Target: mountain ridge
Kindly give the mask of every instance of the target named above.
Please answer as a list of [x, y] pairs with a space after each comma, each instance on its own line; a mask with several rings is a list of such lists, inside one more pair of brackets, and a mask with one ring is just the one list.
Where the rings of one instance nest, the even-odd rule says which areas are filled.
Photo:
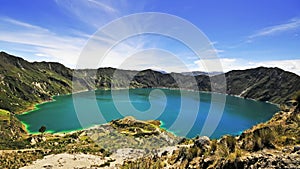
[[[116, 88], [152, 88], [156, 87], [175, 88], [184, 87], [184, 89], [189, 89], [203, 91], [211, 91], [210, 77], [205, 75], [191, 76], [174, 73], [166, 74], [149, 69], [140, 71], [130, 70], [122, 70], [114, 68], [84, 69], [75, 70], [66, 67], [62, 64], [54, 62], [29, 62], [19, 57], [8, 54], [4, 52], [0, 52], [0, 87], [1, 91], [0, 98], [0, 109], [4, 109], [12, 112], [19, 113], [24, 111], [29, 107], [37, 103], [49, 100], [55, 95], [71, 93], [71, 92], [78, 91]], [[278, 68], [271, 68], [259, 67], [257, 68], [242, 70], [235, 70], [225, 73], [227, 85], [226, 94], [238, 96], [245, 98], [271, 102], [277, 104], [281, 104], [288, 100], [296, 92], [300, 90], [300, 77], [294, 73], [288, 72]], [[216, 78], [223, 75], [217, 75], [212, 77]]]

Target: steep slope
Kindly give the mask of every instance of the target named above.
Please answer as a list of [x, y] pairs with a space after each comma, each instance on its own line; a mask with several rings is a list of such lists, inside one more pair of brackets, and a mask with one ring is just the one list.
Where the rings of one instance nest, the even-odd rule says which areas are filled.
[[281, 69], [277, 68], [271, 68], [257, 67], [259, 68], [237, 71], [231, 71], [225, 74], [227, 82], [227, 94], [238, 95], [242, 97], [249, 98], [262, 101], [267, 101], [275, 103], [283, 103], [293, 96], [296, 92], [300, 90], [300, 77], [293, 73], [287, 72]]
[[[74, 71], [58, 63], [48, 62], [37, 62], [31, 63], [21, 58], [10, 55], [4, 52], [0, 52], [0, 109], [4, 109], [14, 113], [20, 112], [36, 103], [49, 100], [53, 95], [69, 93], [75, 91], [116, 88], [146, 88], [157, 87], [176, 88], [180, 87], [186, 89], [190, 89], [204, 91], [211, 91], [210, 77], [204, 75], [192, 76], [188, 76], [178, 73], [167, 74], [155, 71], [149, 69], [142, 71], [121, 70], [113, 68], [101, 68], [96, 70], [88, 69]], [[279, 104], [283, 103], [291, 97], [296, 92], [300, 90], [300, 78], [298, 75], [275, 68], [268, 68], [260, 67], [254, 69], [231, 71], [225, 74], [227, 85], [227, 94], [236, 95], [257, 100], [268, 101]]]
[[1, 51], [0, 56], [0, 91], [1, 89], [0, 98], [0, 108], [13, 112], [17, 112], [23, 110], [34, 103], [49, 100], [53, 95], [69, 93], [71, 90], [71, 85], [72, 85], [70, 77], [71, 73], [70, 72], [71, 70], [58, 63], [30, 63], [21, 58], [9, 55]]
[[26, 133], [24, 128], [23, 130], [23, 127], [20, 121], [11, 114], [10, 112], [0, 109], [0, 136], [1, 134], [0, 141], [0, 150], [7, 149], [17, 149], [24, 148], [25, 146], [22, 136], [24, 136]]

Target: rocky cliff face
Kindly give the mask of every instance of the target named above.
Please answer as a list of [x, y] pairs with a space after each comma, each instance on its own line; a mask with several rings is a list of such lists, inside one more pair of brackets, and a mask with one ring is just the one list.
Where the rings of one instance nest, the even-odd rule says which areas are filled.
[[[73, 91], [117, 88], [131, 87], [129, 88], [143, 88], [158, 87], [177, 88], [180, 86], [189, 89], [204, 91], [211, 91], [210, 78], [205, 75], [192, 76], [176, 73], [166, 74], [148, 69], [140, 72], [127, 70], [119, 70], [112, 68], [101, 68], [97, 70], [79, 70], [75, 71], [64, 66], [58, 63], [48, 62], [37, 62], [31, 63], [21, 58], [13, 56], [0, 51], [0, 109], [4, 109], [13, 112], [18, 112], [23, 111], [34, 103], [50, 100], [53, 95], [69, 93]], [[276, 68], [267, 68], [259, 67], [259, 68], [237, 71], [232, 71], [225, 74], [227, 85], [227, 94], [237, 95], [243, 97], [264, 101], [269, 101], [275, 103], [282, 103], [292, 96], [296, 92], [300, 90], [300, 77], [295, 74]], [[191, 85], [195, 82], [198, 86]]]

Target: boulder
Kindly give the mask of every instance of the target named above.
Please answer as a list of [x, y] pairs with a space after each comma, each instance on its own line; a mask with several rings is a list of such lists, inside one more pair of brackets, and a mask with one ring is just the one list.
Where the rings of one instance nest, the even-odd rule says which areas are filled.
[[210, 141], [209, 137], [205, 136], [202, 136], [198, 138], [194, 141], [194, 145], [198, 147], [202, 147], [210, 145]]
[[293, 152], [296, 152], [300, 150], [300, 146], [294, 146]]
[[33, 136], [30, 140], [30, 144], [33, 145], [35, 145], [37, 142]]

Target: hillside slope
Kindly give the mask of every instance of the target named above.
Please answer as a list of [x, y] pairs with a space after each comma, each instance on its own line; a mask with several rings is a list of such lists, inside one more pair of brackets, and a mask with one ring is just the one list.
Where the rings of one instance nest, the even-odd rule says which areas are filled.
[[277, 68], [271, 68], [257, 67], [259, 68], [244, 70], [239, 70], [231, 71], [225, 74], [227, 82], [227, 93], [230, 94], [262, 101], [267, 101], [275, 103], [283, 103], [289, 99], [294, 95], [300, 90], [300, 77], [293, 73], [287, 72], [281, 69]]
[[[64, 66], [62, 64], [50, 62], [37, 62], [31, 63], [21, 58], [10, 55], [4, 52], [0, 52], [0, 108], [12, 112], [17, 113], [22, 111], [36, 103], [49, 100], [53, 95], [64, 94], [75, 91], [116, 88], [147, 88], [156, 87], [177, 88], [180, 86], [189, 89], [204, 91], [211, 91], [210, 79], [207, 75], [190, 76], [177, 73], [166, 74], [148, 69], [143, 71], [120, 70], [112, 68], [102, 68], [95, 70], [88, 69], [75, 71]], [[227, 85], [227, 94], [236, 95], [257, 100], [268, 101], [279, 104], [287, 100], [296, 92], [300, 90], [300, 78], [298, 75], [275, 68], [268, 68], [260, 67], [254, 69], [231, 71], [225, 74]], [[193, 85], [194, 81], [198, 86]]]
[[51, 96], [59, 94], [63, 94], [71, 92], [72, 87], [71, 78], [71, 70], [58, 63], [48, 63], [44, 62], [38, 63], [30, 63], [21, 58], [9, 55], [1, 51], [0, 56], [0, 91], [1, 89], [0, 98], [0, 108], [13, 112], [17, 112], [25, 109], [35, 103], [51, 99]]

